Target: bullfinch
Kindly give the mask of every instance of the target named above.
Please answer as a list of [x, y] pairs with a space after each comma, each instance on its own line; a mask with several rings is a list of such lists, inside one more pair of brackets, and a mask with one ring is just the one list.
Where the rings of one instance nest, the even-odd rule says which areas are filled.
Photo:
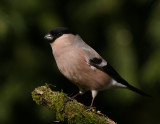
[[92, 99], [90, 107], [92, 107], [95, 98], [98, 92], [98, 91], [111, 88], [126, 88], [144, 96], [146, 96], [150, 97], [151, 96], [142, 91], [129, 84], [126, 80], [121, 77], [110, 64], [99, 55], [96, 51], [83, 41], [81, 37], [77, 34], [76, 34], [69, 29], [65, 27], [57, 27], [53, 29], [47, 34], [46, 34], [44, 38], [48, 40], [50, 44], [52, 49], [53, 55], [56, 61], [56, 63], [61, 73], [79, 88], [79, 93], [74, 96], [73, 97], [73, 98], [77, 96], [78, 95], [82, 94], [86, 91], [91, 91], [92, 95]]

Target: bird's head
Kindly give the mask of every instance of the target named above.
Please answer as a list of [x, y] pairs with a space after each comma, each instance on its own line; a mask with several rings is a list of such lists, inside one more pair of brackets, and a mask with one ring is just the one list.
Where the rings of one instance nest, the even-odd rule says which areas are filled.
[[55, 41], [56, 39], [60, 37], [64, 34], [74, 34], [72, 31], [65, 27], [57, 27], [53, 29], [48, 33], [46, 34], [44, 38], [46, 39], [51, 43]]

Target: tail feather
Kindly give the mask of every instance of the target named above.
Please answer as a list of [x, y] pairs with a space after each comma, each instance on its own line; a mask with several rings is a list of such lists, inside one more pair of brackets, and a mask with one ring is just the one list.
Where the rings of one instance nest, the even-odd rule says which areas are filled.
[[152, 97], [152, 96], [146, 93], [141, 90], [130, 85], [126, 86], [129, 87], [127, 88], [143, 96]]

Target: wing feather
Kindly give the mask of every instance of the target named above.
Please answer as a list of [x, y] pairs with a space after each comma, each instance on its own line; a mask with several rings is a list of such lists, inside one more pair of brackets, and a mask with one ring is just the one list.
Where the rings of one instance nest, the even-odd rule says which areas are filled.
[[131, 85], [119, 75], [117, 71], [115, 71], [115, 70], [108, 62], [107, 65], [103, 66], [102, 67], [100, 62], [101, 61], [102, 62], [103, 61], [105, 61], [101, 59], [101, 60], [98, 60], [101, 58], [94, 58], [89, 60], [90, 63], [89, 64], [106, 73], [109, 75], [115, 80], [119, 83], [120, 83], [128, 87], [128, 89], [132, 90], [132, 91], [136, 92], [141, 95], [151, 97], [151, 96], [147, 94], [139, 89], [138, 89]]

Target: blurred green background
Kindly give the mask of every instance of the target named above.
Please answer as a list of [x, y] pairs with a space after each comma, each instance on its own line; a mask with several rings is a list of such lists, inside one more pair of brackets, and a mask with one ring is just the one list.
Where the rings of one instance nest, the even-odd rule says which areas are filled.
[[[31, 92], [37, 87], [48, 83], [56, 86], [55, 90], [62, 90], [70, 96], [78, 92], [78, 88], [72, 84], [64, 77], [60, 73], [57, 68], [50, 46], [43, 37], [51, 29], [59, 26], [63, 26], [67, 27], [81, 35], [83, 39], [103, 56], [128, 82], [152, 95], [154, 98], [146, 98], [127, 90], [121, 89], [113, 89], [100, 92], [96, 98], [94, 105], [105, 114], [119, 124], [158, 124], [160, 120], [159, 118], [160, 114], [160, 46], [160, 0], [83, 0], [79, 1], [71, 0], [22, 0], [1, 0], [0, 5], [0, 124], [28, 124], [37, 123], [41, 124], [46, 123], [50, 124], [54, 122], [55, 118], [55, 113], [43, 107], [37, 105], [32, 101]], [[77, 100], [87, 105], [90, 105], [91, 95], [88, 91], [86, 94], [77, 98]]]

